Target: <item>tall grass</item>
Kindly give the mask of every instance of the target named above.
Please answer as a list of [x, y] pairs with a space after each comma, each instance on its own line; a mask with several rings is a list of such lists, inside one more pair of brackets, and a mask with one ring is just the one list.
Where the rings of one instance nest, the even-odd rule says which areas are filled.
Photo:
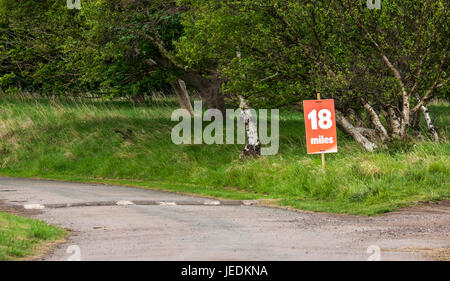
[[408, 146], [401, 145], [394, 149], [369, 153], [363, 150], [347, 136], [338, 131], [339, 154], [327, 154], [327, 169], [321, 170], [320, 157], [306, 155], [304, 121], [301, 113], [292, 111], [282, 111], [280, 118], [280, 151], [278, 155], [248, 160], [238, 160], [242, 145], [174, 145], [169, 134], [176, 123], [170, 121], [171, 112], [177, 105], [172, 101], [160, 102], [144, 106], [115, 102], [106, 103], [40, 100], [2, 100], [0, 104], [0, 174], [89, 179], [96, 178], [146, 181], [151, 187], [158, 187], [158, 182], [184, 185], [183, 191], [206, 194], [205, 187], [223, 192], [225, 197], [246, 198], [267, 198], [282, 199], [281, 204], [317, 211], [344, 212], [355, 214], [377, 214], [422, 200], [436, 200], [450, 197], [449, 175], [450, 171], [450, 146], [447, 140], [449, 121], [449, 103], [434, 104], [430, 109], [444, 141], [439, 144], [428, 142], [414, 143]]

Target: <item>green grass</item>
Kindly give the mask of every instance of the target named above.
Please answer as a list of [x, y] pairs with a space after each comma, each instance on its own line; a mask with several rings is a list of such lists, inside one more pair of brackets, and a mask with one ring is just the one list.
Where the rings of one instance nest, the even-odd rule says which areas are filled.
[[33, 256], [37, 254], [49, 245], [50, 243], [63, 238], [68, 233], [64, 230], [47, 224], [38, 220], [20, 217], [13, 215], [0, 212], [0, 261], [15, 260]]
[[[389, 151], [369, 153], [360, 148], [352, 139], [338, 131], [339, 154], [327, 154], [327, 169], [322, 171], [320, 156], [306, 154], [304, 122], [301, 112], [281, 111], [280, 122], [280, 151], [278, 155], [248, 160], [238, 160], [242, 145], [176, 145], [171, 142], [170, 133], [176, 123], [169, 120], [176, 103], [169, 102], [137, 107], [127, 103], [68, 102], [34, 101], [3, 99], [0, 103], [0, 174], [10, 176], [35, 177], [77, 181], [89, 181], [147, 187], [223, 198], [244, 199], [280, 199], [279, 204], [306, 210], [369, 215], [379, 214], [422, 201], [446, 199], [450, 197], [450, 145], [447, 139], [450, 106], [447, 102], [430, 106], [431, 114], [440, 130], [444, 141], [439, 144], [428, 142], [399, 145]], [[123, 137], [118, 131], [126, 132], [127, 128], [133, 131], [132, 137]]]

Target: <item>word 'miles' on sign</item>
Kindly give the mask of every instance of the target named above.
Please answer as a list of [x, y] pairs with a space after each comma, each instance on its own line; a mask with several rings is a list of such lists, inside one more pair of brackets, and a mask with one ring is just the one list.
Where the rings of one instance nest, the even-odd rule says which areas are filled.
[[335, 113], [334, 100], [330, 99], [326, 99], [324, 100], [307, 100], [303, 101], [305, 120], [307, 147], [308, 154], [333, 153], [337, 152], [337, 139], [336, 128]]

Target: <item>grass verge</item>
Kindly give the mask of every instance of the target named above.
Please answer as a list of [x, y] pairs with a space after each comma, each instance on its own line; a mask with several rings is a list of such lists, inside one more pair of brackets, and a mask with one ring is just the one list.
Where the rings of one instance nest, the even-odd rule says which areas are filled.
[[0, 261], [17, 260], [26, 259], [37, 256], [43, 253], [53, 244], [59, 240], [63, 239], [67, 234], [66, 230], [53, 226], [47, 224], [39, 220], [21, 217], [14, 215], [0, 212]]

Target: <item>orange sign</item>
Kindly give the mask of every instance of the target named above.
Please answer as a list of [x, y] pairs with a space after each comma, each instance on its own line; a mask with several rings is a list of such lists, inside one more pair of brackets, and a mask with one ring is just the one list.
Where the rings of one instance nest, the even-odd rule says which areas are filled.
[[334, 100], [330, 99], [324, 100], [303, 100], [306, 132], [307, 148], [308, 154], [333, 153], [337, 153], [337, 139], [336, 128], [335, 113]]

